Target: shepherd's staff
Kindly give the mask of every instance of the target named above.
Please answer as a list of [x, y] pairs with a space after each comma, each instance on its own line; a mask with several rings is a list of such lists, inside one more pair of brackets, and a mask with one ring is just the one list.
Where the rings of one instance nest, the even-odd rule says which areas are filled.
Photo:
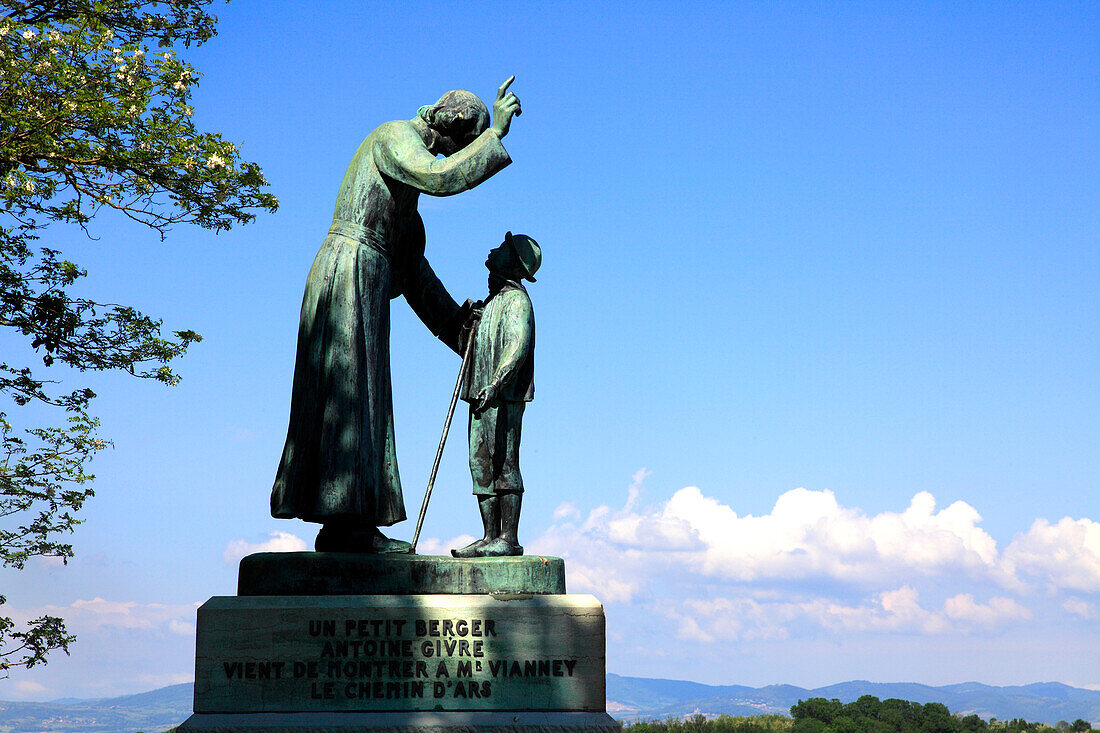
[[421, 532], [427, 509], [453, 416], [464, 378], [469, 357], [474, 339], [474, 330], [477, 324], [475, 320], [470, 329], [464, 351], [458, 377], [450, 403], [438, 448], [436, 453], [427, 487], [409, 552], [415, 554], [419, 536]]

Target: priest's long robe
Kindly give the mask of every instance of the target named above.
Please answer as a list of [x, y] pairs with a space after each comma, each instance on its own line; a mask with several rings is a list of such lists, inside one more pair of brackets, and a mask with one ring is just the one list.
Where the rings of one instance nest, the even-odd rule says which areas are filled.
[[478, 185], [511, 162], [497, 135], [488, 130], [464, 149], [442, 160], [432, 155], [411, 123], [397, 120], [378, 127], [361, 143], [340, 185], [332, 225], [309, 271], [301, 310], [288, 433], [271, 496], [272, 516], [318, 522], [343, 520], [384, 527], [406, 518], [395, 448], [389, 352], [390, 299], [403, 294], [420, 319], [453, 349], [457, 340], [459, 309], [424, 258], [424, 227], [416, 208], [420, 192], [438, 196], [453, 195]]

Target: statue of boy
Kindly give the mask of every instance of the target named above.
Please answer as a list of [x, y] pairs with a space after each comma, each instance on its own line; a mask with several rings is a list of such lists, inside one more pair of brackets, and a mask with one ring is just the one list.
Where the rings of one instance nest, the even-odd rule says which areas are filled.
[[516, 556], [524, 554], [518, 540], [518, 527], [523, 487], [519, 466], [521, 423], [526, 402], [533, 400], [534, 392], [533, 380], [535, 328], [532, 304], [521, 280], [535, 281], [534, 275], [541, 265], [541, 249], [533, 239], [525, 235], [508, 232], [500, 245], [489, 252], [487, 260], [489, 293], [480, 317], [470, 336], [473, 340], [461, 397], [471, 405], [469, 424], [469, 452], [474, 494], [477, 498], [484, 529], [483, 538], [463, 548], [452, 550], [452, 555], [458, 558]]

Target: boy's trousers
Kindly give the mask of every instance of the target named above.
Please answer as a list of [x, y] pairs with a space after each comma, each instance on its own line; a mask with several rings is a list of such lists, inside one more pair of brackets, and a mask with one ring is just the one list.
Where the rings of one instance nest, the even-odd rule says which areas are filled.
[[470, 465], [473, 482], [473, 494], [478, 495], [492, 495], [511, 492], [518, 493], [524, 490], [519, 468], [519, 450], [521, 435], [521, 423], [526, 402], [521, 401], [500, 401], [497, 406], [492, 406], [476, 417], [471, 409], [469, 423], [469, 439]]

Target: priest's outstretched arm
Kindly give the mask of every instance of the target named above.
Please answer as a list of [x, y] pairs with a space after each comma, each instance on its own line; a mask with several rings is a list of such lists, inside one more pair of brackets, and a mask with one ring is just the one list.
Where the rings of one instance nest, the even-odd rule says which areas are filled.
[[404, 295], [411, 308], [432, 333], [457, 354], [461, 355], [460, 333], [472, 310], [472, 302], [468, 301], [460, 306], [450, 295], [425, 258], [421, 257], [418, 263], [412, 267], [405, 284]]

